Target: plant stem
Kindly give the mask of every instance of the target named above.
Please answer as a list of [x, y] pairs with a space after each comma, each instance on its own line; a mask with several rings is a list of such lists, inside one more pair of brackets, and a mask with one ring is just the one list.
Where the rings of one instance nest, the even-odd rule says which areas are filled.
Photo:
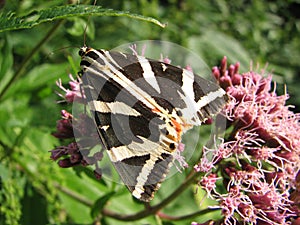
[[206, 209], [197, 211], [190, 214], [174, 217], [176, 216], [172, 216], [161, 213], [158, 213], [158, 216], [164, 220], [177, 221], [189, 219], [191, 219], [201, 215], [201, 216], [206, 214], [209, 213], [210, 213], [215, 210], [220, 210], [218, 209], [212, 208], [208, 208]]
[[62, 186], [57, 183], [55, 183], [54, 186], [67, 195], [73, 198], [74, 199], [75, 199], [81, 203], [89, 207], [92, 207], [94, 203], [91, 201], [87, 199], [75, 192], [67, 188]]
[[48, 32], [44, 37], [34, 48], [30, 53], [24, 60], [17, 71], [16, 72], [4, 87], [1, 93], [0, 94], [0, 100], [2, 99], [5, 94], [9, 89], [9, 88], [13, 83], [15, 81], [20, 78], [23, 74], [25, 70], [25, 69], [33, 56], [34, 56], [35, 53], [38, 52], [42, 45], [48, 41], [53, 35], [55, 31], [63, 22], [63, 20], [59, 20]]
[[195, 172], [192, 170], [183, 183], [168, 197], [158, 204], [154, 206], [151, 207], [151, 206], [141, 211], [134, 214], [128, 215], [124, 215], [116, 213], [106, 209], [103, 209], [102, 214], [103, 216], [107, 216], [118, 220], [127, 221], [133, 221], [141, 219], [154, 214], [156, 213], [167, 205], [171, 202], [177, 197], [191, 184], [195, 181], [195, 179], [199, 174]]

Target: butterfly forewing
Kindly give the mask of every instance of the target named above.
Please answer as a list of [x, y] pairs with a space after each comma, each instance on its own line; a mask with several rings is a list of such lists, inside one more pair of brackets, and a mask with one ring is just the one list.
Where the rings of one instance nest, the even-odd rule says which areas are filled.
[[122, 180], [135, 197], [143, 201], [148, 201], [152, 199], [155, 191], [159, 188], [160, 184], [165, 178], [173, 161], [173, 156], [181, 139], [181, 134], [195, 125], [199, 125], [208, 118], [217, 113], [225, 102], [225, 92], [215, 84], [198, 76], [187, 70], [140, 56], [83, 47], [80, 51], [82, 74], [82, 86], [96, 124], [98, 132], [112, 162], [120, 175]]

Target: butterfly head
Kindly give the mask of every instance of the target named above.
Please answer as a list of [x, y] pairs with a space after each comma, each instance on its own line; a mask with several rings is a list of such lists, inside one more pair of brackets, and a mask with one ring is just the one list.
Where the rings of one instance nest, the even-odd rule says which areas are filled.
[[86, 46], [82, 46], [84, 47], [81, 47], [79, 51], [79, 54], [82, 58], [85, 54], [86, 56], [86, 53], [90, 51], [92, 48]]

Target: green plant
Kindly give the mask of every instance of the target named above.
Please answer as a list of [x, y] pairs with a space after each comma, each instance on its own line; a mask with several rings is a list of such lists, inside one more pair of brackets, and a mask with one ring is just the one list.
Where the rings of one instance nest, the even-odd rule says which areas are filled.
[[[135, 223], [164, 224], [180, 224], [190, 222], [192, 217], [197, 221], [205, 221], [212, 218], [220, 218], [220, 213], [216, 211], [209, 214], [206, 208], [209, 203], [205, 202], [199, 207], [203, 193], [194, 196], [198, 186], [191, 185], [197, 174], [187, 171], [164, 184], [149, 210], [144, 205], [133, 200], [125, 187], [104, 180], [96, 181], [89, 168], [61, 169], [54, 163], [49, 160], [49, 151], [62, 143], [51, 136], [60, 110], [66, 107], [55, 103], [59, 98], [52, 93], [57, 89], [54, 82], [61, 77], [63, 83], [68, 82], [68, 73], [76, 74], [79, 70], [78, 48], [84, 44], [84, 31], [87, 23], [86, 44], [99, 48], [110, 49], [122, 43], [145, 39], [161, 39], [175, 42], [189, 48], [206, 59], [210, 67], [217, 64], [225, 54], [231, 62], [240, 61], [242, 70], [246, 70], [251, 59], [263, 65], [269, 61], [269, 69], [274, 71], [280, 93], [284, 91], [282, 87], [284, 83], [288, 83], [292, 104], [296, 105], [295, 111], [299, 111], [299, 80], [296, 76], [299, 72], [299, 20], [296, 9], [300, 6], [296, 1], [255, 2], [251, 4], [242, 4], [237, 1], [230, 2], [223, 0], [207, 2], [194, 0], [182, 1], [145, 1], [113, 1], [99, 2], [103, 7], [76, 5], [65, 5], [67, 1], [41, 1], [25, 0], [23, 1], [6, 1], [0, 13], [0, 170], [0, 224], [53, 224], [58, 223], [75, 224], [88, 224], [100, 221], [104, 224], [116, 224], [126, 220], [141, 219]], [[206, 128], [201, 128], [201, 139], [207, 139]], [[183, 192], [180, 196], [189, 204], [184, 204], [174, 197]], [[199, 135], [197, 130], [189, 138]], [[166, 28], [162, 29], [163, 24], [167, 24]], [[164, 207], [164, 212], [157, 212]], [[166, 215], [180, 215], [172, 217]], [[112, 10], [107, 8], [121, 9]], [[113, 217], [121, 220], [116, 221]]]

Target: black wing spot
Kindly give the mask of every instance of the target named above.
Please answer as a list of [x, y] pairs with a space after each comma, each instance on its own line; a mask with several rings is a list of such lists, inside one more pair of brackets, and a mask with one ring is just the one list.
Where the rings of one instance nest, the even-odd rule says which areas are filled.
[[170, 143], [169, 147], [171, 150], [175, 150], [175, 144], [174, 143]]

